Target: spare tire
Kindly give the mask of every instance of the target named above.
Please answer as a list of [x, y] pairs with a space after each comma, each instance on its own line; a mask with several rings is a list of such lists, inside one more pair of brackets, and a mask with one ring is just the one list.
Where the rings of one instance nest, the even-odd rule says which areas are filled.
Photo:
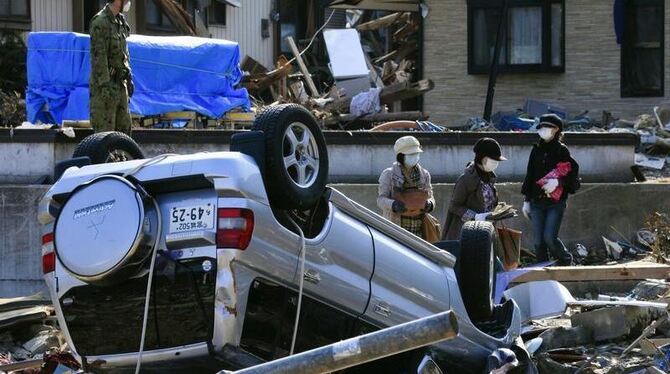
[[157, 236], [157, 212], [152, 202], [132, 184], [127, 179], [106, 174], [76, 188], [67, 199], [57, 217], [54, 229], [54, 245], [56, 254], [66, 270], [79, 280], [96, 285], [104, 285], [115, 284], [140, 273], [144, 270]]
[[273, 206], [283, 209], [294, 209], [305, 210], [311, 208], [324, 193], [328, 175], [328, 158], [325, 140], [316, 120], [310, 112], [300, 105], [294, 104], [284, 104], [265, 108], [261, 113], [257, 115], [252, 129], [264, 131], [265, 137], [266, 170], [265, 183], [267, 192]]
[[86, 156], [90, 158], [92, 164], [96, 164], [126, 161], [145, 158], [138, 144], [126, 134], [119, 132], [109, 131], [111, 132], [104, 132], [96, 133], [85, 138], [76, 146], [72, 157], [74, 158]]
[[471, 321], [486, 321], [493, 315], [493, 292], [495, 272], [494, 267], [495, 255], [493, 250], [494, 232], [494, 227], [490, 222], [472, 221], [464, 223], [461, 233], [460, 244], [459, 271], [457, 275], [462, 298]]

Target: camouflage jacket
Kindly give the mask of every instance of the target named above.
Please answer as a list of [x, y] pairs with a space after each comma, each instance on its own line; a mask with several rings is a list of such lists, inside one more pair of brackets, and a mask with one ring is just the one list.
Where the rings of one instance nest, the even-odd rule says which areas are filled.
[[130, 28], [123, 14], [118, 14], [115, 18], [108, 4], [98, 13], [92, 18], [90, 25], [91, 47], [90, 45], [91, 57], [91, 67], [90, 84], [91, 88], [99, 87], [111, 81], [122, 82], [130, 79], [131, 73], [129, 62], [129, 55], [126, 40], [130, 33]]

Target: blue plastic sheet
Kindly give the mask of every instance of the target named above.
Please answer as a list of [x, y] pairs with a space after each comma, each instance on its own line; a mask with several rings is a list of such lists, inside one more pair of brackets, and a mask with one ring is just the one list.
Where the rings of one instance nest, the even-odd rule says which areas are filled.
[[[130, 103], [130, 113], [143, 116], [155, 115], [173, 111], [194, 111], [211, 118], [220, 118], [231, 109], [240, 107], [249, 111], [250, 105], [247, 90], [234, 88], [243, 76], [239, 66], [240, 52], [238, 43], [222, 40], [191, 37], [159, 37], [132, 35], [128, 40], [129, 53], [135, 91]], [[74, 33], [37, 32], [29, 34], [27, 63], [28, 85], [26, 96], [28, 121], [61, 124], [63, 120], [87, 120], [89, 116], [89, 90], [88, 85], [90, 72], [89, 35]]]

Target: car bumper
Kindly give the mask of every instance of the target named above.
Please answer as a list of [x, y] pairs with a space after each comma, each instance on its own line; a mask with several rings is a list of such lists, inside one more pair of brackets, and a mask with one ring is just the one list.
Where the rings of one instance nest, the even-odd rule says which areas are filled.
[[[164, 365], [183, 360], [191, 360], [204, 357], [208, 355], [208, 348], [205, 342], [177, 347], [149, 351], [142, 353], [142, 366], [156, 364]], [[136, 366], [139, 356], [138, 352], [109, 355], [96, 356], [78, 357], [87, 370], [106, 369], [128, 368]]]

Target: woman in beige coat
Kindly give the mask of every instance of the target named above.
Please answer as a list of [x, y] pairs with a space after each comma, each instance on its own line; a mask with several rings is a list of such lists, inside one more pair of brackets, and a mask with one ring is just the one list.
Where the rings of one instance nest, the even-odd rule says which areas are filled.
[[[423, 151], [418, 140], [412, 136], [406, 136], [398, 139], [394, 146], [396, 161], [388, 168], [383, 171], [379, 179], [377, 205], [382, 211], [384, 217], [416, 235], [424, 239], [423, 222], [424, 214], [429, 213], [434, 210], [435, 204], [430, 173], [419, 164], [420, 155]], [[401, 199], [401, 195], [409, 193], [425, 193], [425, 205], [418, 211], [410, 210]]]

